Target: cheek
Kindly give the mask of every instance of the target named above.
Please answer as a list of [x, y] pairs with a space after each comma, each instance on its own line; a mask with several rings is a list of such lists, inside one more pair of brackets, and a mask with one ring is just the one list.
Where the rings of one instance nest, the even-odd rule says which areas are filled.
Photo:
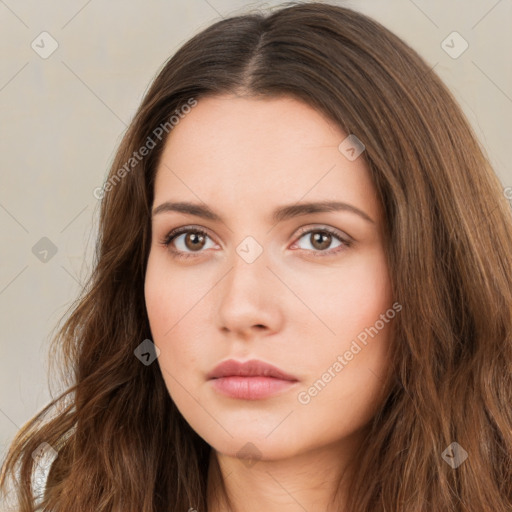
[[194, 285], [185, 273], [173, 272], [169, 271], [169, 262], [159, 254], [154, 257], [150, 255], [147, 267], [144, 290], [146, 306], [153, 343], [160, 349], [160, 354], [157, 360], [168, 389], [173, 398], [179, 391], [180, 384], [190, 388], [192, 384], [191, 379], [197, 378], [197, 370], [200, 366], [198, 359], [200, 352], [198, 344], [205, 335], [200, 333], [202, 323], [193, 320], [202, 314], [201, 309], [205, 302], [199, 300], [206, 293]]
[[389, 365], [390, 347], [394, 318], [397, 314], [393, 307], [392, 289], [385, 256], [382, 251], [375, 251], [356, 256], [333, 276], [332, 281], [325, 281], [323, 297], [320, 289], [315, 290], [316, 305], [319, 316], [330, 331], [315, 323], [325, 334], [317, 337], [317, 343], [312, 347], [304, 346], [304, 363], [309, 367], [311, 379], [310, 383], [319, 382], [315, 389], [311, 389], [311, 397], [317, 397], [314, 401], [317, 407], [321, 408], [339, 400], [346, 400], [362, 407], [361, 414], [365, 410], [372, 398], [382, 387]]
[[[307, 288], [304, 288], [302, 297], [309, 297], [311, 309], [317, 312], [319, 316], [330, 329], [330, 333], [324, 328], [328, 340], [330, 337], [335, 345], [337, 341], [351, 339], [364, 329], [374, 324], [392, 305], [392, 289], [385, 256], [381, 250], [375, 250], [356, 253], [347, 258], [339, 268], [334, 268], [330, 274], [320, 277], [315, 287], [306, 277], [303, 282]], [[305, 292], [310, 289], [309, 295]]]
[[195, 288], [193, 283], [187, 282], [186, 276], [181, 273], [172, 271], [165, 255], [151, 252], [149, 257], [145, 279], [145, 302], [152, 333], [157, 343], [170, 338], [179, 325], [181, 319], [185, 318], [191, 296]]

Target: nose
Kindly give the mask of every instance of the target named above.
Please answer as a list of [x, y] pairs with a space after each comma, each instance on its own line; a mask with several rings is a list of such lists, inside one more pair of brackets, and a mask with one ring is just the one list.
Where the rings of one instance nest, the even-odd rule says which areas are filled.
[[218, 287], [218, 325], [223, 332], [246, 339], [266, 332], [271, 333], [280, 329], [283, 321], [282, 311], [284, 294], [282, 284], [268, 267], [268, 259], [263, 254], [250, 264], [236, 254], [233, 260], [233, 265]]

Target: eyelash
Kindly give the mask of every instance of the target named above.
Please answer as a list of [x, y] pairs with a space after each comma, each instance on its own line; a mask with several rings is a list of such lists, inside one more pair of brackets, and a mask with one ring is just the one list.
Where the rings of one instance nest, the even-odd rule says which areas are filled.
[[[200, 251], [197, 253], [189, 253], [181, 251], [171, 247], [171, 243], [180, 235], [184, 233], [196, 233], [211, 238], [206, 231], [200, 228], [196, 228], [189, 226], [176, 229], [167, 234], [165, 238], [160, 243], [167, 248], [168, 248], [174, 258], [183, 259], [198, 257], [204, 251]], [[329, 233], [343, 244], [332, 250], [325, 251], [300, 249], [313, 254], [314, 257], [323, 257], [332, 256], [352, 246], [352, 241], [344, 238], [339, 235], [338, 232], [330, 228], [324, 227], [322, 228], [317, 228], [301, 231], [296, 241], [300, 240], [304, 236], [311, 233]]]

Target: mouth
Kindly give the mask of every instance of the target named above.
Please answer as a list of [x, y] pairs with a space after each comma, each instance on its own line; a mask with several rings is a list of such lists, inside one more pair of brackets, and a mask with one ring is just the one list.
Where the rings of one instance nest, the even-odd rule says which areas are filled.
[[291, 375], [280, 369], [263, 361], [251, 360], [243, 363], [233, 360], [228, 360], [215, 367], [207, 376], [213, 387], [218, 392], [232, 398], [248, 400], [254, 400], [267, 398], [275, 395], [287, 390], [299, 381], [295, 376]]

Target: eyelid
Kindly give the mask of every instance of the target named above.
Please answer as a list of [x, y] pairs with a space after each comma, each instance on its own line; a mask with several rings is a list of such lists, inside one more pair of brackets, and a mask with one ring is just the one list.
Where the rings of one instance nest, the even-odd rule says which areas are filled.
[[167, 245], [174, 239], [182, 234], [190, 232], [194, 232], [203, 233], [219, 245], [215, 240], [215, 237], [211, 235], [208, 229], [198, 225], [184, 225], [186, 226], [181, 226], [170, 231], [165, 235], [161, 243]]
[[343, 241], [347, 243], [352, 243], [356, 241], [353, 238], [345, 232], [333, 227], [328, 225], [316, 224], [312, 224], [300, 227], [297, 235], [297, 239], [306, 233], [313, 231], [325, 231], [337, 236]]

